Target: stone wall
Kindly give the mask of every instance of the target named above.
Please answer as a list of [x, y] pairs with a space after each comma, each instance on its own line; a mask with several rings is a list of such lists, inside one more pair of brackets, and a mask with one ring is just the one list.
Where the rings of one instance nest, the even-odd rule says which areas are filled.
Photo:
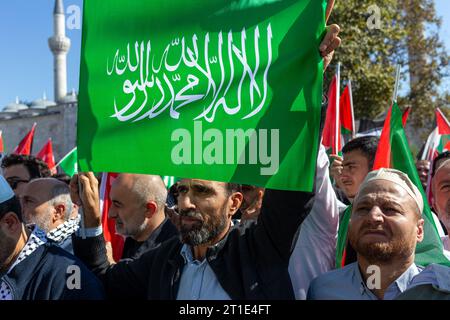
[[28, 115], [23, 112], [15, 117], [8, 119], [0, 119], [0, 130], [2, 131], [5, 153], [10, 153], [18, 144], [31, 128], [33, 123], [37, 123], [34, 139], [32, 154], [38, 153], [47, 141], [48, 138], [52, 138], [53, 150], [55, 158], [57, 162], [68, 152], [76, 146], [77, 104], [65, 104], [47, 108], [36, 115]]

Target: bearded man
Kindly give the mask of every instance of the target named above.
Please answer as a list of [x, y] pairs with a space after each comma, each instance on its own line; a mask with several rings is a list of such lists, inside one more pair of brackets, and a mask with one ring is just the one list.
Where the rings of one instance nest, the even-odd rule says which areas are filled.
[[[184, 179], [178, 182], [177, 193], [177, 207], [166, 210], [180, 232], [180, 236], [172, 238], [134, 260], [123, 260], [113, 265], [107, 261], [104, 240], [102, 234], [84, 239], [78, 237], [74, 237], [74, 251], [102, 281], [110, 298], [145, 299], [206, 299], [210, 300], [249, 299], [293, 299], [294, 295], [287, 268], [293, 239], [297, 229], [309, 212], [312, 202], [312, 193], [267, 190], [258, 223], [247, 226], [233, 226], [232, 218], [241, 205], [243, 197], [238, 184], [194, 179]], [[71, 190], [73, 201], [83, 205], [87, 233], [101, 227], [101, 217], [98, 208], [98, 183], [92, 172], [73, 177]], [[83, 184], [82, 193], [78, 194], [78, 183]]]
[[424, 221], [421, 217], [424, 205], [421, 193], [411, 181], [406, 174], [394, 169], [379, 169], [368, 174], [354, 200], [351, 219], [349, 226], [349, 240], [357, 254], [357, 261], [340, 269], [328, 272], [318, 277], [312, 282], [308, 291], [308, 299], [340, 299], [363, 300], [394, 299], [406, 290], [414, 279], [423, 269], [414, 263], [416, 243], [423, 241], [424, 231]]

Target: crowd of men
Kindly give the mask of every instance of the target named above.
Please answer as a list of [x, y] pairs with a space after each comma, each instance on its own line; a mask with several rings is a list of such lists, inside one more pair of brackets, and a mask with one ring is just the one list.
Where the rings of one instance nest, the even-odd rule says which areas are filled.
[[[32, 156], [9, 154], [2, 159], [0, 182], [0, 300], [95, 299], [119, 298], [132, 299], [226, 300], [233, 299], [346, 299], [367, 300], [390, 299], [450, 299], [450, 268], [439, 264], [419, 265], [415, 262], [416, 245], [424, 239], [424, 197], [404, 172], [387, 168], [371, 171], [379, 141], [378, 137], [361, 137], [349, 141], [343, 148], [343, 156], [327, 155], [323, 145], [310, 161], [317, 161], [314, 191], [310, 192], [281, 191], [248, 185], [196, 179], [181, 179], [168, 190], [160, 176], [122, 173], [112, 183], [110, 197], [112, 205], [107, 215], [115, 221], [116, 232], [125, 238], [122, 257], [115, 260], [103, 234], [98, 178], [91, 172], [77, 174], [70, 180], [65, 176], [52, 176], [46, 164]], [[450, 242], [447, 234], [450, 230], [450, 152], [438, 156], [434, 162], [417, 161], [417, 169], [424, 189], [430, 180], [433, 197], [430, 203], [444, 248], [443, 252], [450, 260]], [[351, 204], [351, 217], [348, 228], [345, 265], [336, 269], [337, 240], [340, 223], [347, 206]], [[319, 49], [327, 66], [340, 43], [338, 26], [331, 25]], [[328, 17], [334, 1], [329, 1]]]

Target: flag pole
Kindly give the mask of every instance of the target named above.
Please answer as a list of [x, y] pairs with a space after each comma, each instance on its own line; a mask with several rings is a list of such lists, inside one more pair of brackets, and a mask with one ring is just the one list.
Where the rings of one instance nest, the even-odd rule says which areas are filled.
[[397, 64], [396, 71], [395, 83], [393, 96], [392, 103], [393, 105], [396, 101], [397, 103], [398, 92], [400, 76], [401, 67], [400, 64]]
[[61, 163], [62, 162], [69, 156], [70, 156], [70, 154], [78, 147], [75, 147], [65, 155], [55, 166], [56, 169]]
[[338, 151], [339, 145], [339, 139], [341, 138], [339, 134], [340, 118], [339, 110], [340, 94], [340, 67], [341, 65], [339, 61], [337, 65], [336, 76], [336, 88], [335, 115], [335, 142], [334, 140], [336, 154], [338, 154], [339, 150]]
[[353, 102], [352, 91], [351, 79], [349, 79], [348, 84], [350, 99], [351, 112], [352, 120], [352, 129], [353, 127], [352, 134], [352, 139], [356, 138], [355, 137], [355, 133], [356, 129], [355, 127], [354, 112]]

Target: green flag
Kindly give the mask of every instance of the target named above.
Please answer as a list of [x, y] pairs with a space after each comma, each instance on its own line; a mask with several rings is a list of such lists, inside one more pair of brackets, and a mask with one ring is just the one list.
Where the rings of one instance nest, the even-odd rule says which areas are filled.
[[73, 149], [61, 159], [57, 166], [60, 166], [63, 171], [68, 175], [72, 177], [74, 174], [78, 172], [77, 157], [77, 149], [76, 147]]
[[322, 91], [323, 64], [318, 49], [325, 30], [326, 0], [190, 0], [132, 0], [89, 0], [84, 5], [77, 137], [80, 171], [93, 171], [142, 173], [252, 184], [278, 189], [311, 191], [313, 186], [318, 140]]

